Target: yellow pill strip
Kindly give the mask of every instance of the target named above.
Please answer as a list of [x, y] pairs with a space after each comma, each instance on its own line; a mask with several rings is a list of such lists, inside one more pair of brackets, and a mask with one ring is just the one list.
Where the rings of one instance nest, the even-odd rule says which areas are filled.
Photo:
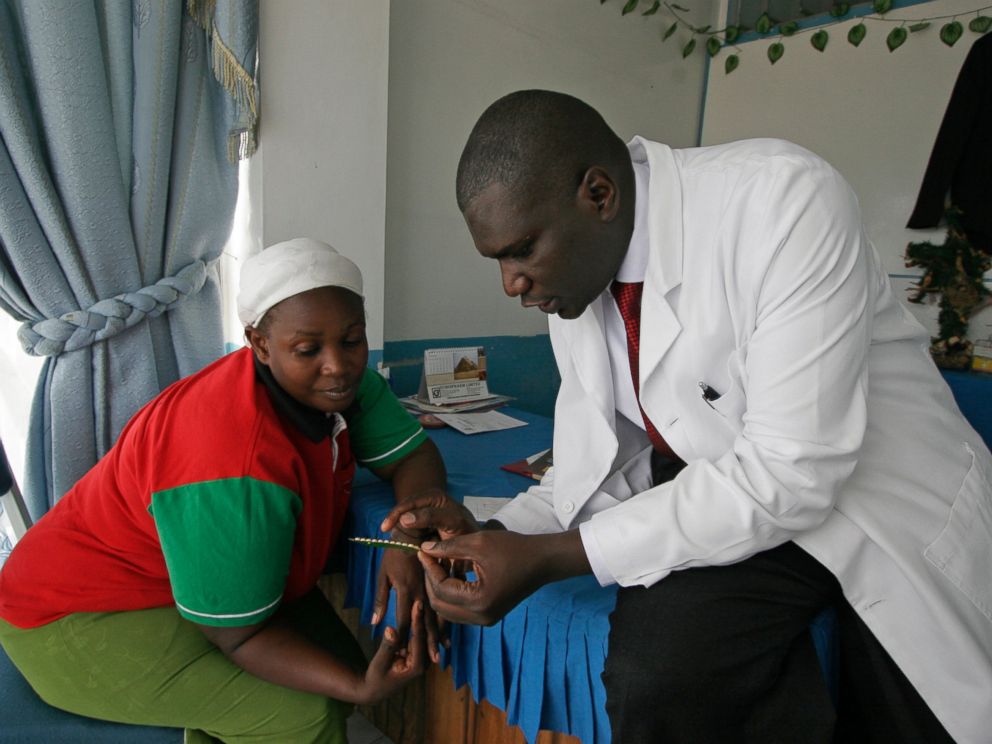
[[379, 538], [363, 537], [349, 537], [349, 541], [374, 547], [393, 548], [415, 553], [419, 551], [419, 545]]

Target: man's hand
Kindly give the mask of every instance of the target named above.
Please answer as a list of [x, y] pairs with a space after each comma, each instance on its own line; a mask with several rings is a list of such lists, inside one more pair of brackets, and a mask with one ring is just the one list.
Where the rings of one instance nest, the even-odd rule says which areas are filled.
[[423, 537], [434, 534], [443, 540], [460, 535], [470, 534], [479, 530], [478, 523], [468, 509], [458, 502], [450, 498], [444, 491], [436, 489], [403, 501], [395, 506], [384, 519], [380, 527], [380, 531], [387, 532], [398, 527], [402, 530], [419, 534]]
[[[504, 530], [487, 530], [435, 543], [424, 543], [418, 556], [423, 564], [428, 596], [435, 611], [449, 621], [486, 625], [493, 625], [522, 600], [546, 583], [590, 571], [577, 530], [549, 535], [526, 535]], [[465, 581], [451, 574], [446, 566], [468, 562], [475, 574], [475, 581]]]

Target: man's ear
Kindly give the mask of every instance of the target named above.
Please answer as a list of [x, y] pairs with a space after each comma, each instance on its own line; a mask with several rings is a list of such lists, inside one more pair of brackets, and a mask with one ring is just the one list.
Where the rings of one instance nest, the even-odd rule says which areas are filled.
[[268, 343], [268, 339], [254, 327], [250, 326], [245, 326], [245, 337], [256, 356], [261, 363], [267, 364], [269, 360]]
[[580, 184], [578, 196], [580, 202], [596, 211], [601, 221], [608, 222], [613, 220], [619, 212], [620, 196], [616, 182], [606, 170], [600, 166], [592, 166], [585, 171]]

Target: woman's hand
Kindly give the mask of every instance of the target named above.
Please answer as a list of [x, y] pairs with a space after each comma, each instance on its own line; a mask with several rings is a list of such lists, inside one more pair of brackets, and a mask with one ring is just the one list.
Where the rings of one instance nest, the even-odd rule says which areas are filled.
[[[396, 591], [396, 631], [401, 638], [405, 637], [410, 625], [412, 608], [418, 604], [423, 608], [423, 623], [426, 637], [427, 651], [431, 660], [438, 664], [440, 660], [439, 644], [443, 642], [442, 631], [437, 615], [428, 605], [422, 568], [416, 554], [394, 549], [383, 549], [383, 558], [379, 572], [371, 622], [376, 626], [386, 614], [391, 589]], [[392, 540], [419, 545], [420, 540], [399, 530], [394, 530], [391, 536]]]
[[[443, 622], [428, 605], [423, 570], [416, 556], [386, 548], [379, 574], [371, 624], [377, 624], [385, 614], [391, 589], [396, 590], [396, 611], [397, 629], [401, 635], [405, 632], [409, 615], [409, 609], [416, 600], [426, 607], [425, 619], [428, 653], [435, 663], [440, 661], [440, 644], [447, 644]], [[445, 538], [476, 531], [480, 528], [470, 512], [440, 489], [431, 489], [400, 502], [387, 515], [380, 528], [382, 532], [390, 532], [393, 540], [419, 545], [424, 539]], [[448, 563], [448, 571], [452, 571], [452, 565]]]
[[356, 691], [357, 701], [363, 704], [373, 704], [391, 695], [425, 670], [427, 664], [426, 639], [424, 620], [424, 604], [420, 601], [412, 603], [410, 631], [406, 644], [402, 643], [402, 636], [392, 627], [386, 627], [380, 645], [372, 659]]
[[479, 531], [479, 524], [468, 509], [439, 489], [434, 489], [400, 502], [387, 514], [380, 527], [383, 532], [387, 532], [398, 527], [402, 531], [416, 534], [422, 539], [435, 536], [442, 540]]

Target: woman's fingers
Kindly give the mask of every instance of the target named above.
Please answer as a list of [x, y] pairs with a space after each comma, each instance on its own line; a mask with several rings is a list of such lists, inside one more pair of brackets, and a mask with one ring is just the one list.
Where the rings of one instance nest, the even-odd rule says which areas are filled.
[[378, 624], [385, 615], [388, 606], [390, 587], [386, 572], [380, 569], [378, 576], [371, 620], [373, 626]]
[[382, 532], [390, 532], [404, 514], [417, 510], [441, 507], [446, 499], [442, 492], [437, 491], [404, 500], [393, 507], [381, 523], [380, 528]]
[[406, 658], [410, 671], [418, 673], [426, 667], [426, 645], [424, 615], [425, 615], [423, 602], [419, 600], [414, 603], [412, 610], [411, 627], [406, 649]]

